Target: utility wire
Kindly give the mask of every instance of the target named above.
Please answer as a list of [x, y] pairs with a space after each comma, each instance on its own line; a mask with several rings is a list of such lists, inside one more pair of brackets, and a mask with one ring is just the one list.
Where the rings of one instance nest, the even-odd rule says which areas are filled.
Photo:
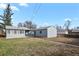
[[31, 16], [30, 20], [33, 20], [37, 13], [38, 13], [41, 6], [41, 5], [40, 3], [37, 8], [36, 4], [35, 3], [35, 5], [32, 16]]

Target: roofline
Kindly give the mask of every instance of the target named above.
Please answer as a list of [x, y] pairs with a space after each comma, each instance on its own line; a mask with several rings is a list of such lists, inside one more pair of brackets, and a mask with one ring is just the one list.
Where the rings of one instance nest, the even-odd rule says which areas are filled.
[[45, 30], [50, 27], [54, 27], [55, 28], [54, 26], [49, 26], [45, 27], [42, 27], [35, 30]]
[[6, 26], [6, 29], [17, 30], [31, 30], [25, 27], [18, 27], [10, 26]]

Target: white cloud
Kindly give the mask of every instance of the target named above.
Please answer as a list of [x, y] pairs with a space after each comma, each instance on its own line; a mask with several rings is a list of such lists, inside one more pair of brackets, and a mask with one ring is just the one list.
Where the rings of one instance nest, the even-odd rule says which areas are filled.
[[68, 21], [66, 20], [73, 21], [69, 18], [66, 18], [65, 21]]
[[[8, 4], [1, 3], [0, 5], [0, 9], [5, 9], [7, 5]], [[11, 9], [14, 10], [18, 11], [19, 9], [15, 6], [11, 6]]]
[[19, 3], [20, 6], [28, 7], [28, 4], [26, 3]]
[[0, 9], [5, 9], [6, 8], [6, 4], [1, 3], [0, 5]]
[[14, 10], [19, 11], [19, 9], [15, 6], [11, 6], [11, 9]]

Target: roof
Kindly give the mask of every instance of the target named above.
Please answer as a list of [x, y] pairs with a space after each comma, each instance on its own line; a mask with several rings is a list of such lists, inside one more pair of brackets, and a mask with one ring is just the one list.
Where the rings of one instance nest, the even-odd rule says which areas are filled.
[[79, 29], [73, 29], [72, 32], [79, 32]]
[[10, 26], [6, 26], [6, 29], [13, 29], [24, 30], [31, 30], [25, 27], [18, 27]]
[[52, 27], [56, 28], [54, 26], [50, 26], [42, 27], [35, 29], [31, 29], [24, 27], [20, 27], [10, 26], [6, 26], [6, 29], [15, 29], [26, 30], [41, 30], [46, 29]]
[[56, 28], [53, 26], [45, 26], [47, 27], [43, 27], [37, 28], [37, 30], [41, 30], [46, 29], [52, 27]]

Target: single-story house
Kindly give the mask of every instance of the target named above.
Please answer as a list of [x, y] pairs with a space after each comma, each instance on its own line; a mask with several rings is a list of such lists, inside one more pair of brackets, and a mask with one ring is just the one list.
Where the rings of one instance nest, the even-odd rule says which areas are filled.
[[68, 37], [75, 38], [79, 38], [79, 29], [73, 29], [69, 30], [67, 35], [65, 36]]
[[57, 35], [57, 29], [54, 27], [53, 26], [43, 27], [36, 29], [30, 29], [23, 27], [16, 27], [10, 26], [6, 26], [6, 38], [23, 38], [28, 36], [31, 37], [29, 36], [38, 37], [48, 37], [46, 38], [56, 37]]
[[44, 27], [38, 28], [35, 32], [35, 36], [38, 37], [45, 37], [49, 38], [53, 37], [57, 37], [57, 29], [56, 28], [52, 26], [47, 26], [49, 27]]
[[6, 26], [6, 38], [22, 38], [26, 37], [25, 33], [25, 29], [27, 31], [29, 31], [29, 29], [24, 27], [16, 27], [10, 26]]
[[72, 29], [69, 33], [69, 35], [78, 35], [79, 37], [79, 29]]

